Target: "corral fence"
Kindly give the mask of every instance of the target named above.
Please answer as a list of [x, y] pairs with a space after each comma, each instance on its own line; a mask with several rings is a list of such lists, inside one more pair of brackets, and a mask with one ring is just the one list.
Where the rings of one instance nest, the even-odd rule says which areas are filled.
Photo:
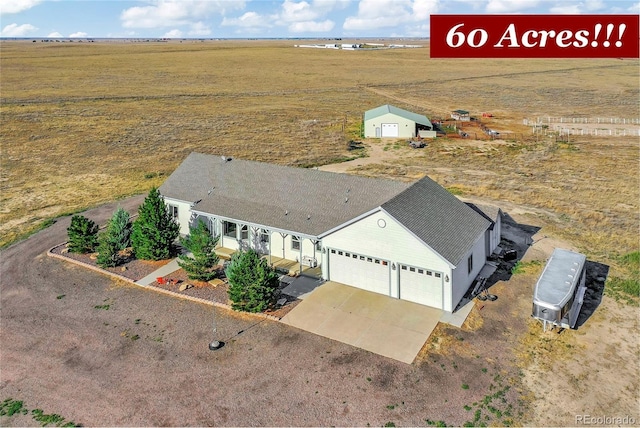
[[537, 117], [535, 121], [530, 119], [524, 119], [522, 124], [531, 126], [538, 124], [589, 124], [624, 124], [634, 125], [632, 124], [640, 125], [640, 118], [576, 118], [552, 117], [546, 116], [548, 117]]
[[535, 120], [523, 119], [523, 124], [532, 127], [532, 133], [538, 135], [556, 134], [557, 135], [602, 136], [620, 137], [625, 136], [640, 136], [640, 128], [633, 125], [640, 125], [640, 119], [626, 118], [574, 118], [552, 117], [539, 117]]

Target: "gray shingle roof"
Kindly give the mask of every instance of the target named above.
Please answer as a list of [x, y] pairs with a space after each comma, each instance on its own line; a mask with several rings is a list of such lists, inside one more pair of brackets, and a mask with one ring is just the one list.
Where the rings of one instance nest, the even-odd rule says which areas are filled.
[[383, 105], [365, 112], [364, 119], [365, 121], [390, 113], [413, 121], [420, 124], [432, 127], [432, 123], [426, 116], [418, 114], [402, 109], [386, 104], [388, 105]]
[[160, 193], [166, 197], [191, 203], [201, 200], [192, 208], [198, 211], [312, 236], [317, 236], [379, 206], [407, 188], [409, 184], [388, 180], [325, 172], [312, 169], [294, 168], [265, 163], [235, 159], [226, 162], [219, 156], [191, 153], [160, 188]]
[[382, 208], [402, 224], [420, 239], [452, 264], [457, 266], [473, 246], [479, 236], [485, 232], [491, 223], [445, 189], [428, 177], [424, 177], [406, 190], [382, 205]]
[[468, 206], [493, 223], [495, 223], [499, 216], [501, 211], [499, 207], [492, 205], [488, 205], [469, 202], [465, 202]]

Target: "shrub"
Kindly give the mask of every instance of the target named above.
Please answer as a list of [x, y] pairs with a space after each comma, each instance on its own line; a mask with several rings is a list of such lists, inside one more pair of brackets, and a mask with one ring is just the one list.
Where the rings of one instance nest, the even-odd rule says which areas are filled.
[[232, 258], [230, 263], [225, 272], [229, 282], [229, 288], [228, 293], [234, 310], [238, 310], [250, 312], [262, 312], [273, 304], [277, 296], [279, 282], [277, 273], [268, 265], [266, 260], [260, 258], [254, 250], [250, 249], [248, 250], [235, 253]]
[[219, 258], [215, 252], [215, 248], [218, 242], [218, 237], [214, 238], [209, 231], [205, 223], [201, 219], [197, 226], [190, 229], [190, 234], [180, 240], [182, 246], [192, 253], [189, 255], [181, 255], [178, 262], [179, 266], [187, 272], [189, 279], [204, 281], [208, 281], [215, 278], [217, 273], [214, 269], [219, 262]]
[[76, 253], [88, 253], [93, 252], [98, 243], [97, 239], [98, 227], [93, 221], [81, 215], [74, 215], [71, 220], [71, 224], [67, 229], [69, 242], [68, 245], [69, 251]]
[[179, 234], [179, 226], [168, 211], [163, 199], [157, 188], [153, 187], [149, 193], [144, 202], [139, 209], [139, 216], [133, 224], [131, 239], [133, 250], [137, 258], [145, 260], [161, 260], [169, 258], [175, 253], [175, 247], [174, 242]]

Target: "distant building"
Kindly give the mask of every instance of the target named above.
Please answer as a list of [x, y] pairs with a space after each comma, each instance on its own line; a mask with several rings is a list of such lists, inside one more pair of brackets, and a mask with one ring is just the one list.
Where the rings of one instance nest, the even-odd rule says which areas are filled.
[[364, 119], [365, 138], [412, 138], [419, 135], [426, 138], [435, 138], [436, 133], [431, 122], [426, 116], [418, 114], [389, 105], [384, 105], [365, 112]]
[[451, 112], [451, 118], [461, 121], [470, 121], [470, 115], [468, 111], [464, 110], [455, 110]]

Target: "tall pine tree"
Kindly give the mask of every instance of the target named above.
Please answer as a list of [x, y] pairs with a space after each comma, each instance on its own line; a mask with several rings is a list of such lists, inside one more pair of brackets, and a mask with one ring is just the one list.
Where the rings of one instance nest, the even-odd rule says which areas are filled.
[[149, 260], [161, 260], [171, 258], [175, 253], [175, 247], [174, 242], [179, 234], [179, 226], [174, 220], [157, 188], [153, 187], [149, 193], [144, 202], [140, 207], [138, 213], [140, 214], [133, 224], [133, 228], [131, 238], [133, 250], [138, 259]]

